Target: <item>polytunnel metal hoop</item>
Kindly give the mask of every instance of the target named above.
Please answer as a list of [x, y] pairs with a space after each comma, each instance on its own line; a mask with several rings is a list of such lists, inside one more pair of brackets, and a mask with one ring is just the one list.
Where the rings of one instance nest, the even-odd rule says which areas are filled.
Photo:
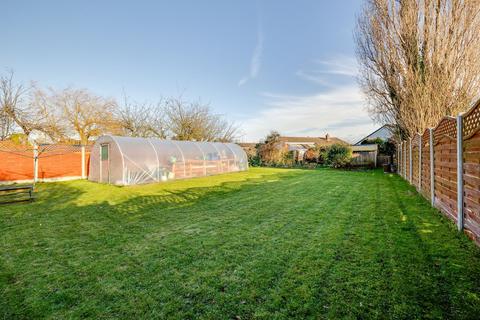
[[[221, 159], [221, 154], [219, 150], [215, 145], [215, 143], [212, 143], [212, 145], [215, 149], [216, 150], [219, 157], [220, 161], [223, 161], [222, 157]], [[222, 173], [224, 172], [223, 167], [223, 163], [220, 167], [222, 171]]]
[[205, 177], [207, 175], [206, 160], [204, 151], [200, 147], [198, 144], [193, 144], [196, 148], [200, 150], [203, 156], [203, 165], [204, 173]]
[[[228, 144], [225, 144], [225, 145], [232, 153], [234, 157], [234, 162], [235, 160], [234, 164], [234, 166], [236, 162], [237, 164], [237, 158], [236, 153], [232, 150]], [[230, 166], [230, 164], [226, 164], [229, 166]]]
[[113, 141], [114, 141], [117, 146], [118, 149], [120, 153], [122, 161], [122, 183], [125, 183], [125, 167], [124, 154], [120, 145], [117, 140], [114, 136], [110, 136], [112, 140]]
[[[160, 163], [159, 159], [158, 154], [150, 139], [147, 139], [150, 145], [154, 151], [155, 155], [157, 159], [157, 168], [160, 168]], [[160, 180], [160, 170], [157, 169], [157, 178], [153, 180], [156, 180], [158, 183]]]
[[183, 152], [181, 149], [174, 140], [171, 140], [171, 141], [176, 147], [180, 152], [181, 156], [182, 156], [183, 168], [184, 174], [184, 178], [186, 175], [186, 164]]

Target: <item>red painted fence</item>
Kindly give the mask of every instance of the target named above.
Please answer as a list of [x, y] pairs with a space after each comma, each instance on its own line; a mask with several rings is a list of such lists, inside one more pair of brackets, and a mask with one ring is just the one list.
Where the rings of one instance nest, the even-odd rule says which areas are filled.
[[[82, 146], [70, 145], [43, 145], [36, 148], [30, 145], [16, 145], [8, 141], [0, 141], [0, 182], [30, 181], [34, 179], [34, 158], [37, 153], [38, 161], [37, 177], [39, 181], [60, 180], [82, 178]], [[88, 176], [88, 167], [90, 155], [90, 146], [85, 146], [85, 156], [84, 177]]]

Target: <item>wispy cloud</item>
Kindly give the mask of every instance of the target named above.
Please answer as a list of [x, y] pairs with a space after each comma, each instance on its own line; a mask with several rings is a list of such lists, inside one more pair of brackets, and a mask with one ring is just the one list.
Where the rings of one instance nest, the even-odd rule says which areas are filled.
[[351, 142], [374, 130], [375, 126], [363, 107], [364, 99], [357, 86], [343, 86], [320, 93], [302, 96], [288, 95], [281, 95], [269, 93], [262, 93], [266, 100], [266, 107], [257, 115], [245, 121], [243, 127], [246, 134], [245, 140], [252, 141], [257, 141], [274, 129], [284, 135], [303, 136], [322, 136], [328, 133]]
[[296, 75], [302, 79], [316, 83], [324, 86], [331, 87], [333, 84], [332, 77], [346, 77], [353, 79], [358, 73], [358, 68], [355, 58], [344, 56], [338, 56], [332, 59], [324, 60], [319, 59], [314, 61], [307, 69], [309, 70], [301, 69], [296, 72]]
[[246, 133], [245, 140], [252, 141], [257, 141], [262, 138], [272, 130], [278, 130], [282, 135], [305, 136], [322, 136], [328, 133], [352, 142], [371, 132], [377, 127], [373, 122], [364, 107], [364, 97], [355, 81], [355, 77], [357, 73], [357, 65], [353, 58], [340, 56], [330, 60], [316, 60], [312, 62], [313, 66], [307, 70], [299, 70], [296, 74], [300, 79], [312, 82], [321, 86], [316, 93], [304, 95], [297, 95], [270, 93], [266, 92], [261, 93], [265, 100], [264, 108], [254, 116], [244, 122], [243, 128]]
[[238, 86], [242, 86], [251, 79], [256, 78], [260, 70], [261, 66], [261, 61], [263, 52], [264, 40], [264, 35], [262, 25], [259, 20], [257, 28], [257, 41], [251, 58], [249, 74], [238, 81]]

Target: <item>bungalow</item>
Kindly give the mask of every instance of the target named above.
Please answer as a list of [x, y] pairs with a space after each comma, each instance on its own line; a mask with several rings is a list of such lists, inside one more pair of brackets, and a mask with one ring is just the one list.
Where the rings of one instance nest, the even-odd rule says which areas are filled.
[[364, 144], [365, 141], [369, 140], [373, 140], [379, 138], [384, 141], [386, 141], [393, 137], [393, 130], [392, 125], [390, 125], [386, 124], [364, 137], [354, 144], [356, 146]]
[[302, 161], [304, 157], [305, 152], [310, 148], [317, 147], [323, 147], [328, 146], [334, 144], [343, 144], [348, 145], [348, 143], [336, 137], [331, 137], [328, 133], [323, 137], [285, 137], [283, 136], [279, 139], [282, 144], [286, 147], [288, 151], [294, 151], [294, 159], [297, 161]]
[[[283, 136], [279, 137], [280, 148], [284, 148], [289, 151], [293, 151], [295, 160], [299, 161], [303, 160], [304, 155], [306, 151], [310, 148], [317, 147], [327, 146], [338, 143], [348, 145], [348, 143], [336, 137], [331, 137], [328, 133], [323, 137], [305, 137]], [[256, 152], [256, 147], [257, 143], [238, 143], [244, 150], [248, 155], [254, 155]]]
[[370, 163], [375, 166], [382, 165], [390, 163], [391, 156], [387, 154], [383, 154], [379, 149], [377, 144], [372, 144], [371, 141], [373, 140], [380, 139], [385, 142], [389, 140], [394, 137], [394, 133], [393, 126], [386, 124], [361, 139], [356, 143], [352, 147], [354, 159], [353, 163], [363, 165], [366, 163]]

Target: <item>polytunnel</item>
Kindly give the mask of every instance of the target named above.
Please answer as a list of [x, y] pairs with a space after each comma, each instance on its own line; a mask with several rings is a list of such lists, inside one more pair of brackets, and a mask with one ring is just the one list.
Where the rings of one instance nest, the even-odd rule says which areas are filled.
[[233, 143], [178, 141], [153, 138], [124, 137], [119, 136], [106, 135], [98, 138], [91, 150], [88, 179], [91, 181], [121, 185], [130, 185], [150, 183], [171, 180], [206, 176], [232, 172], [248, 170], [247, 156], [241, 147]]

